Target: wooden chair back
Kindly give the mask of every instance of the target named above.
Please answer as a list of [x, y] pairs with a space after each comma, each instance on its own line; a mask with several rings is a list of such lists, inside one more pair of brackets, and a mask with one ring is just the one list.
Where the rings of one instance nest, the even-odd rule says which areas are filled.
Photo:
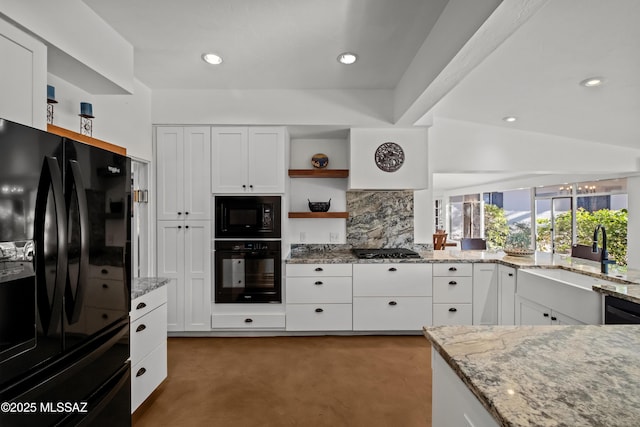
[[436, 232], [438, 233], [433, 234], [433, 244], [434, 250], [444, 250], [448, 234], [446, 233], [440, 233]]

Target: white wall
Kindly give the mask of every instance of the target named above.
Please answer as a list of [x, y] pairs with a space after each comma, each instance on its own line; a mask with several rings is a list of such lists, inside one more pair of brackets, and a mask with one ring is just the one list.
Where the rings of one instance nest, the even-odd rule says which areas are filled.
[[502, 128], [442, 118], [434, 118], [434, 124], [429, 130], [429, 156], [434, 160], [432, 173], [513, 171], [523, 173], [613, 173], [634, 172], [639, 170], [640, 150], [627, 148], [557, 136]]
[[635, 176], [627, 179], [628, 203], [628, 227], [627, 231], [628, 241], [628, 268], [640, 269], [640, 176]]
[[120, 35], [81, 0], [59, 0], [55, 1], [45, 0], [0, 0], [0, 13], [21, 26], [44, 41], [49, 47], [49, 71], [84, 89], [93, 93], [131, 93], [134, 87], [133, 60], [133, 46]]
[[364, 126], [389, 126], [392, 118], [392, 90], [199, 90], [195, 91], [154, 90], [152, 97], [152, 123], [157, 124], [209, 124], [272, 125], [343, 125], [348, 128], [353, 125]]
[[[413, 128], [409, 129], [396, 128], [373, 129], [369, 128], [352, 128], [350, 140], [350, 164], [349, 189], [422, 189], [427, 188], [429, 179], [427, 133], [427, 128]], [[404, 163], [396, 172], [385, 172], [378, 168], [374, 160], [376, 149], [385, 142], [394, 142], [401, 146], [404, 152]]]
[[54, 75], [48, 74], [48, 84], [55, 86], [57, 103], [54, 108], [54, 125], [80, 133], [80, 102], [90, 102], [93, 107], [93, 137], [114, 144], [125, 147], [128, 155], [150, 161], [152, 156], [151, 99], [151, 91], [145, 86], [136, 80], [133, 95], [93, 95]]

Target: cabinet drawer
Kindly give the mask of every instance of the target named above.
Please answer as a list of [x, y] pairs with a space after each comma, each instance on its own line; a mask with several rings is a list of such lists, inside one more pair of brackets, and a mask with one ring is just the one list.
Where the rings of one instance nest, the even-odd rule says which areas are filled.
[[146, 315], [139, 318], [135, 321], [131, 323], [130, 337], [131, 349], [131, 362], [133, 366], [140, 361], [156, 347], [166, 341], [167, 337], [167, 306], [164, 304]]
[[433, 303], [472, 303], [473, 296], [472, 277], [433, 277]]
[[431, 325], [432, 317], [432, 301], [431, 297], [354, 297], [353, 302], [353, 329], [357, 331], [370, 330], [380, 331], [387, 330], [407, 331], [411, 330], [416, 331], [421, 330], [423, 326]]
[[351, 303], [352, 299], [352, 281], [351, 277], [290, 277], [286, 279], [286, 303]]
[[88, 306], [105, 308], [110, 309], [120, 309], [126, 306], [126, 302], [130, 295], [127, 295], [128, 291], [127, 287], [124, 286], [122, 280], [116, 280], [97, 278], [90, 278], [87, 282], [89, 287], [86, 296], [86, 305]]
[[132, 396], [131, 411], [135, 411], [138, 407], [160, 384], [167, 376], [167, 348], [165, 342], [157, 347], [145, 358], [137, 364], [132, 367], [131, 378], [131, 392]]
[[319, 331], [348, 330], [352, 329], [352, 304], [287, 304], [286, 323], [286, 331]]
[[354, 265], [353, 284], [353, 296], [387, 296], [391, 295], [400, 296], [430, 296], [432, 293], [432, 270], [430, 264], [417, 264], [399, 263], [397, 264], [386, 263], [382, 264]]
[[132, 300], [131, 305], [130, 317], [132, 322], [163, 304], [167, 303], [167, 285], [158, 288], [144, 295]]
[[248, 313], [246, 314], [212, 314], [212, 328], [217, 329], [247, 329], [270, 328], [285, 328], [285, 314], [281, 313], [273, 314], [256, 314]]
[[290, 277], [311, 276], [309, 277], [324, 276], [352, 276], [352, 264], [286, 264], [286, 276]]
[[437, 326], [440, 325], [472, 325], [472, 304], [433, 304], [433, 325]]
[[102, 265], [104, 266], [96, 265], [89, 265], [89, 278], [97, 278], [115, 280], [124, 280], [124, 269], [118, 266]]
[[471, 263], [437, 263], [433, 265], [433, 276], [442, 276], [446, 277], [455, 276], [472, 276], [473, 267]]

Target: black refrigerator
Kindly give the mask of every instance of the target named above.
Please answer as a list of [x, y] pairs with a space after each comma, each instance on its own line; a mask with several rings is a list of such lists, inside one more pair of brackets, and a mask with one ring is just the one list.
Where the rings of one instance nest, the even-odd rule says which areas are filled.
[[0, 426], [99, 425], [126, 426], [131, 424], [130, 411], [129, 317], [130, 303], [130, 225], [131, 193], [130, 160], [124, 156], [0, 118]]

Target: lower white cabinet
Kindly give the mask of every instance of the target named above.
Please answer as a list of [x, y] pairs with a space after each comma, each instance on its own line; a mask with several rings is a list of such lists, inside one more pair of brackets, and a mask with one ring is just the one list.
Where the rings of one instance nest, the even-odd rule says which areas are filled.
[[515, 325], [515, 320], [516, 271], [514, 268], [490, 263], [473, 263], [473, 325]]
[[352, 266], [348, 264], [300, 264], [298, 265], [288, 265], [286, 273], [286, 331], [343, 331], [352, 330]]
[[516, 305], [517, 321], [519, 325], [576, 325], [585, 324], [585, 322], [578, 320], [557, 311], [522, 297], [518, 296], [516, 298]]
[[434, 265], [433, 274], [433, 325], [471, 325], [473, 320], [473, 310], [472, 306], [475, 291], [472, 264], [468, 263], [448, 263]]
[[131, 382], [131, 393], [132, 397], [131, 408], [133, 413], [140, 405], [160, 384], [167, 376], [167, 286], [162, 286], [132, 301], [130, 316], [131, 320], [130, 340], [132, 373]]
[[439, 354], [436, 350], [432, 349], [432, 425], [442, 427], [498, 427], [497, 422]]
[[285, 327], [285, 313], [261, 313], [251, 312], [249, 313], [214, 313], [211, 317], [211, 328], [216, 329], [281, 329]]
[[410, 331], [420, 331], [423, 326], [432, 325], [432, 265], [425, 263], [384, 263], [380, 264], [357, 264], [353, 266], [353, 331], [380, 331], [387, 330]]

